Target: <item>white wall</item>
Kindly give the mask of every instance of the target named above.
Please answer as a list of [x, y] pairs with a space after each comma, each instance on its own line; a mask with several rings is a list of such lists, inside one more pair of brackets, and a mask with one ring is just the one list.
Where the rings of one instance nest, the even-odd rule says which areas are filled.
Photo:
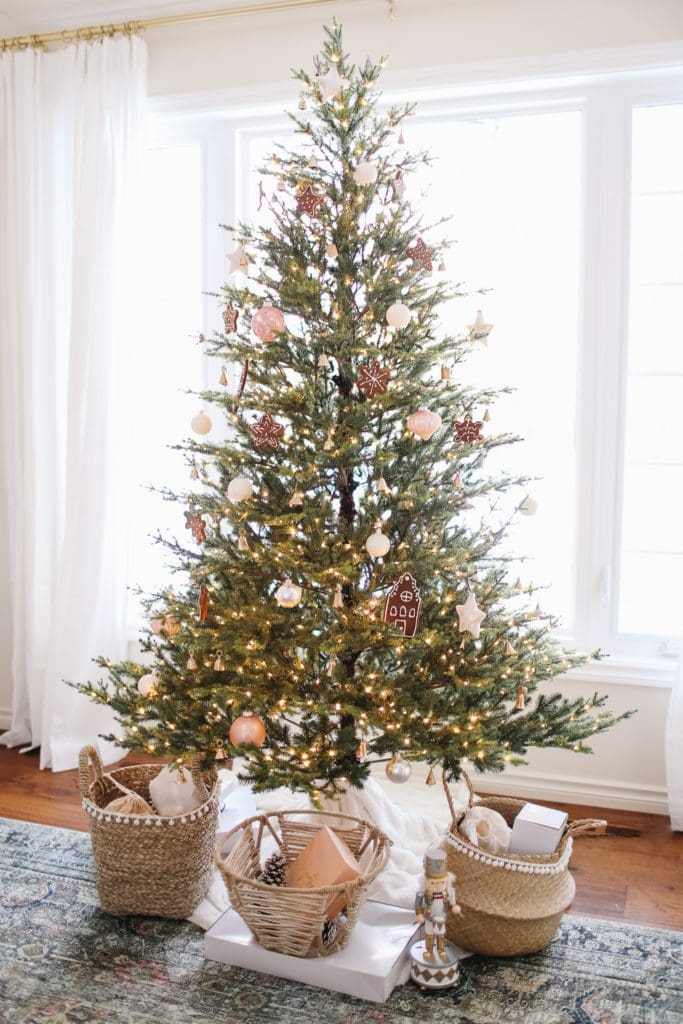
[[622, 47], [683, 39], [683, 3], [679, 0], [436, 0], [396, 0], [395, 21], [390, 21], [384, 0], [350, 0], [305, 10], [295, 10], [148, 30], [150, 89], [153, 96], [288, 82], [290, 67], [311, 66], [311, 55], [319, 49], [323, 26], [335, 15], [344, 26], [346, 49], [356, 57], [390, 55], [389, 69], [427, 69], [437, 66], [511, 60], [524, 57], [544, 58], [576, 51]]

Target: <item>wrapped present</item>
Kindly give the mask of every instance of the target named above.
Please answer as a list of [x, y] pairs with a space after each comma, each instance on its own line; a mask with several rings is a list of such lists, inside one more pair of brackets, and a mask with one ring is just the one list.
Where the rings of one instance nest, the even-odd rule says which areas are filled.
[[[313, 837], [307, 845], [287, 867], [287, 886], [295, 888], [321, 888], [355, 880], [361, 875], [361, 868], [356, 858], [344, 841], [329, 826], [323, 826]], [[342, 895], [333, 898], [327, 910], [328, 919], [334, 919], [338, 913], [344, 909], [345, 901]]]

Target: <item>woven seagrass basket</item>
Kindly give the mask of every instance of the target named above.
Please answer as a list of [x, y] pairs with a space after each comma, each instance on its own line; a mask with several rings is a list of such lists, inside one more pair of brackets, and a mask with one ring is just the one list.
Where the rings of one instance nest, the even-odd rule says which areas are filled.
[[[466, 811], [456, 812], [445, 777], [444, 785], [452, 816], [450, 831], [446, 844], [448, 867], [456, 876], [457, 899], [462, 913], [448, 915], [447, 937], [461, 948], [489, 956], [511, 956], [539, 951], [550, 943], [558, 931], [563, 914], [571, 905], [575, 892], [575, 884], [568, 867], [574, 838], [581, 835], [596, 835], [604, 832], [606, 821], [588, 819], [571, 822], [556, 851], [548, 856], [493, 855], [480, 850], [459, 833], [458, 826]], [[477, 805], [498, 811], [511, 827], [525, 801], [499, 797], [477, 799]], [[470, 778], [463, 772], [469, 793], [468, 807], [472, 807], [476, 799]]]
[[102, 910], [114, 915], [140, 915], [179, 918], [187, 918], [207, 893], [212, 876], [218, 812], [218, 789], [215, 770], [203, 775], [196, 762], [188, 764], [195, 784], [206, 800], [196, 810], [177, 816], [151, 816], [106, 812], [105, 805], [123, 793], [116, 782], [137, 793], [151, 804], [149, 784], [161, 770], [159, 764], [141, 764], [117, 769], [105, 775], [99, 754], [93, 746], [86, 746], [79, 752], [80, 785], [84, 809], [88, 815], [96, 872], [96, 881]]
[[[223, 876], [231, 903], [263, 947], [278, 952], [306, 958], [327, 956], [342, 949], [347, 943], [371, 884], [385, 866], [388, 859], [391, 842], [383, 832], [364, 820], [341, 813], [297, 810], [261, 814], [248, 819], [225, 835], [216, 856], [216, 863]], [[357, 879], [332, 886], [317, 888], [278, 887], [260, 882], [264, 842], [279, 850], [288, 866], [325, 824], [333, 830], [348, 846], [362, 865], [362, 874]], [[323, 943], [323, 928], [327, 918], [326, 909], [336, 896], [343, 896], [346, 905], [344, 922], [328, 942]]]

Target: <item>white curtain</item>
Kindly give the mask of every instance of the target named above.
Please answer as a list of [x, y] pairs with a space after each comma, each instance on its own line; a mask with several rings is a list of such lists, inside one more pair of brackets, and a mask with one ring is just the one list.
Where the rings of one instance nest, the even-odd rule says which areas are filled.
[[64, 680], [82, 681], [102, 674], [91, 661], [98, 653], [114, 659], [125, 657], [126, 555], [124, 454], [127, 429], [119, 408], [123, 392], [128, 334], [124, 331], [126, 251], [131, 239], [134, 189], [142, 146], [147, 53], [143, 41], [134, 36], [73, 45], [48, 53], [33, 49], [0, 55], [0, 383], [2, 403], [0, 450], [7, 515], [6, 553], [0, 550], [0, 575], [7, 560], [3, 613], [11, 619], [11, 655], [12, 725], [1, 741], [8, 745], [41, 746], [41, 766], [61, 770], [76, 766], [79, 747], [114, 725], [110, 714], [65, 685]]
[[682, 640], [678, 666], [670, 697], [666, 730], [666, 765], [669, 807], [671, 826], [673, 831], [683, 831], [683, 640]]

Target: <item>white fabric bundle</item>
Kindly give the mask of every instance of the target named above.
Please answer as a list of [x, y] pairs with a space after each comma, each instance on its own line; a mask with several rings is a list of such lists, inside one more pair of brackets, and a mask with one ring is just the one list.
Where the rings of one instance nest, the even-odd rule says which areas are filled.
[[467, 811], [459, 826], [460, 833], [473, 845], [491, 854], [501, 854], [507, 852], [510, 842], [511, 830], [504, 818], [500, 813], [490, 808], [475, 805]]

